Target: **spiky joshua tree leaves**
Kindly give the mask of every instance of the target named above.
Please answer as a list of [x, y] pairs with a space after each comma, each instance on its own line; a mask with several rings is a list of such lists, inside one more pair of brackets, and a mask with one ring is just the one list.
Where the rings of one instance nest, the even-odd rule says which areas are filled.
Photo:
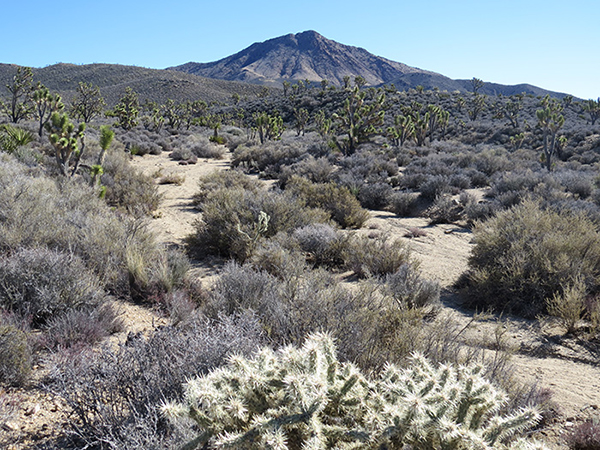
[[175, 422], [192, 420], [202, 431], [198, 437], [185, 445], [183, 449], [199, 448], [290, 449], [400, 449], [409, 444], [414, 450], [445, 449], [544, 449], [541, 445], [521, 440], [506, 443], [517, 433], [537, 423], [540, 415], [533, 409], [523, 410], [509, 416], [499, 416], [498, 411], [505, 404], [506, 396], [483, 378], [481, 366], [432, 366], [423, 356], [415, 355], [408, 369], [388, 365], [378, 379], [367, 378], [354, 364], [338, 362], [333, 341], [328, 334], [316, 334], [309, 337], [302, 348], [288, 347], [275, 351], [264, 347], [254, 358], [232, 357], [227, 366], [187, 382], [183, 403], [166, 403], [162, 409], [164, 414]]
[[67, 114], [55, 112], [51, 115], [50, 121], [45, 126], [49, 134], [49, 140], [55, 150], [55, 155], [58, 166], [62, 175], [67, 176], [73, 176], [77, 172], [82, 154], [85, 146], [84, 139], [85, 123], [81, 123], [77, 128], [69, 119]]
[[337, 113], [332, 116], [338, 127], [339, 132], [345, 135], [341, 140], [334, 139], [333, 143], [344, 155], [348, 156], [354, 153], [359, 144], [368, 141], [370, 137], [377, 133], [379, 128], [383, 123], [385, 113], [383, 109], [384, 100], [386, 95], [382, 94], [373, 101], [368, 104], [365, 99], [366, 95], [366, 91], [360, 91], [357, 85], [350, 92], [342, 109]]

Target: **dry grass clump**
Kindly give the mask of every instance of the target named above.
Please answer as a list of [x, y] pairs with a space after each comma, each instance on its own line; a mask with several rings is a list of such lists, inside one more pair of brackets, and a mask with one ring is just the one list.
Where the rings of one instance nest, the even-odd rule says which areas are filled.
[[15, 326], [2, 320], [0, 323], [0, 383], [8, 385], [21, 385], [27, 380], [31, 371], [32, 355], [32, 351], [26, 333]]

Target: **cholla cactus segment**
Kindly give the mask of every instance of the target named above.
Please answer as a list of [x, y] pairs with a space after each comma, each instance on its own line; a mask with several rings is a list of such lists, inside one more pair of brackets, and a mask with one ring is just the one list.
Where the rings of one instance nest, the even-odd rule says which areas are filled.
[[506, 395], [482, 377], [482, 367], [476, 365], [455, 367], [448, 365], [433, 366], [423, 355], [414, 355], [409, 368], [403, 369], [388, 364], [377, 380], [366, 378], [355, 365], [338, 362], [332, 338], [326, 334], [316, 334], [309, 337], [301, 349], [292, 346], [279, 350], [263, 349], [252, 359], [232, 357], [227, 366], [187, 382], [184, 402], [165, 405], [162, 411], [172, 420], [193, 420], [204, 433], [183, 448], [190, 449], [208, 443], [208, 448], [228, 448], [294, 450], [400, 449], [407, 445], [416, 450], [443, 449], [486, 450], [490, 449], [541, 450], [544, 446], [522, 440], [507, 444], [511, 437], [538, 422], [539, 414], [533, 409], [522, 410], [503, 418], [497, 414], [506, 401]]

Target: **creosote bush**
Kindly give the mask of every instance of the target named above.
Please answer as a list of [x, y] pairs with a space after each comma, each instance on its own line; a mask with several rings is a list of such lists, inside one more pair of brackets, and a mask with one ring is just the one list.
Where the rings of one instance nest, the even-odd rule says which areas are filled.
[[594, 225], [586, 216], [565, 211], [558, 212], [543, 209], [534, 202], [529, 200], [476, 225], [474, 231], [475, 244], [469, 262], [470, 270], [466, 276], [467, 287], [465, 291], [472, 305], [510, 310], [531, 317], [546, 311], [546, 299], [561, 293], [578, 278], [591, 292], [596, 291], [600, 277], [600, 234]]
[[230, 448], [298, 450], [308, 448], [370, 449], [375, 448], [400, 449], [408, 447], [417, 450], [437, 448], [486, 449], [544, 449], [543, 445], [514, 438], [521, 432], [533, 426], [541, 419], [535, 408], [528, 408], [503, 416], [497, 414], [508, 398], [482, 376], [483, 366], [434, 366], [421, 355], [415, 354], [406, 370], [388, 364], [377, 378], [365, 376], [355, 365], [338, 361], [335, 346], [331, 337], [325, 334], [312, 334], [301, 348], [289, 346], [276, 351], [263, 347], [254, 358], [232, 357], [226, 366], [202, 376], [190, 379], [186, 385], [182, 403], [166, 402], [162, 408], [163, 413], [175, 423], [194, 423], [198, 428], [198, 435], [183, 448]]
[[369, 213], [361, 207], [359, 201], [350, 192], [346, 187], [339, 186], [334, 183], [313, 183], [305, 179], [297, 177], [292, 177], [288, 182], [286, 186], [286, 191], [291, 193], [306, 203], [307, 206], [315, 208], [321, 208], [330, 214], [332, 219], [343, 228], [358, 228], [362, 227], [369, 217]]
[[411, 260], [409, 247], [399, 240], [395, 240], [384, 235], [373, 238], [366, 236], [356, 236], [350, 240], [347, 250], [346, 261], [347, 267], [360, 277], [377, 276], [395, 273], [402, 265], [409, 263], [415, 264]]

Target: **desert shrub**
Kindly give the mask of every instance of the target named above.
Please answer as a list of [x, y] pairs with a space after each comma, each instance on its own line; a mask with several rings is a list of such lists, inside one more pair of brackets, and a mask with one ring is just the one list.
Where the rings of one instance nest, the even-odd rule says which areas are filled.
[[31, 317], [32, 322], [37, 325], [45, 323], [52, 316], [75, 309], [79, 309], [96, 306], [104, 300], [104, 294], [97, 276], [87, 269], [82, 260], [76, 256], [41, 248], [35, 249], [23, 249], [7, 257], [0, 258], [0, 307], [17, 313], [23, 317]]
[[198, 182], [199, 186], [199, 191], [194, 195], [193, 200], [196, 206], [201, 208], [209, 193], [221, 189], [226, 189], [237, 188], [250, 191], [258, 191], [261, 187], [260, 183], [256, 180], [236, 170], [228, 170], [226, 171], [216, 171], [210, 174], [200, 177]]
[[101, 184], [106, 187], [105, 197], [106, 201], [109, 205], [117, 207], [135, 216], [147, 215], [158, 208], [160, 202], [160, 198], [155, 184], [152, 178], [141, 173], [131, 166], [128, 161], [126, 154], [116, 151], [108, 152], [104, 166], [104, 173], [101, 177]]
[[317, 266], [325, 265], [330, 267], [342, 265], [344, 260], [344, 256], [348, 243], [348, 238], [327, 224], [311, 224], [294, 230], [292, 237], [298, 242], [299, 247], [308, 254], [307, 260]]
[[118, 295], [128, 296], [127, 253], [135, 253], [149, 265], [156, 259], [159, 250], [143, 222], [115, 212], [87, 185], [75, 180], [52, 180], [28, 169], [14, 160], [0, 158], [0, 247], [6, 252], [14, 253], [23, 248], [45, 247], [81, 258], [87, 267], [100, 278], [101, 285]]
[[378, 149], [369, 148], [368, 146], [363, 146], [350, 156], [344, 158], [339, 162], [340, 168], [340, 173], [349, 173], [363, 180], [374, 181], [384, 181], [389, 177], [398, 174], [398, 165], [396, 160], [393, 155], [389, 154]]
[[414, 193], [408, 192], [394, 192], [390, 198], [390, 208], [392, 212], [401, 217], [408, 217], [412, 215], [417, 205], [418, 199], [418, 195]]
[[220, 144], [222, 142], [214, 143], [204, 136], [195, 134], [187, 137], [179, 150], [181, 152], [185, 155], [190, 155], [186, 158], [184, 157], [179, 159], [187, 160], [192, 156], [199, 158], [207, 158], [222, 159], [224, 156], [227, 148], [216, 144]]
[[31, 371], [31, 362], [32, 352], [25, 332], [10, 324], [5, 324], [0, 322], [0, 382], [6, 384], [21, 385], [27, 380]]
[[578, 425], [566, 436], [565, 440], [569, 449], [576, 450], [597, 450], [600, 446], [600, 419], [596, 418], [591, 418]]
[[386, 236], [381, 236], [373, 238], [365, 236], [355, 236], [349, 243], [346, 261], [347, 267], [360, 277], [375, 276], [382, 276], [396, 272], [403, 264], [410, 263], [410, 251], [407, 245], [398, 240], [394, 240]]
[[498, 210], [499, 208], [490, 202], [482, 202], [470, 203], [465, 205], [464, 212], [464, 216], [469, 223], [472, 224], [476, 221], [483, 221], [488, 219], [494, 215]]
[[121, 449], [173, 448], [178, 431], [168, 426], [158, 413], [157, 408], [161, 402], [178, 398], [182, 395], [183, 384], [188, 377], [202, 374], [223, 364], [231, 354], [250, 355], [264, 341], [258, 323], [250, 313], [222, 318], [210, 321], [197, 315], [190, 318], [178, 327], [166, 327], [155, 331], [147, 339], [141, 335], [131, 335], [124, 345], [104, 347], [99, 351], [86, 351], [82, 352], [64, 351], [55, 354], [48, 388], [65, 399], [74, 414], [69, 432], [74, 448], [79, 448], [85, 444], [94, 448]]
[[67, 348], [82, 345], [92, 345], [97, 343], [107, 336], [123, 330], [123, 325], [122, 321], [118, 316], [117, 310], [108, 302], [96, 308], [69, 310], [63, 314], [50, 318], [44, 331], [43, 343], [48, 349]]
[[460, 219], [462, 216], [463, 207], [450, 197], [442, 195], [436, 198], [433, 204], [426, 212], [427, 216], [430, 220], [431, 224], [452, 223]]
[[284, 188], [287, 183], [293, 176], [297, 176], [305, 178], [314, 183], [325, 183], [329, 181], [334, 168], [327, 159], [323, 157], [316, 159], [311, 155], [308, 156], [300, 161], [289, 166], [282, 167], [279, 176], [279, 187]]
[[191, 159], [194, 155], [190, 149], [188, 148], [179, 148], [169, 153], [169, 157], [174, 160], [177, 161], [187, 161]]
[[388, 207], [393, 190], [389, 184], [379, 182], [381, 183], [366, 184], [361, 187], [358, 194], [358, 199], [362, 207], [377, 210], [382, 210]]
[[263, 174], [266, 178], [278, 178], [282, 166], [290, 166], [299, 160], [308, 150], [298, 142], [284, 141], [267, 141], [262, 145], [258, 145], [247, 147], [239, 147], [235, 149], [232, 159], [232, 167], [242, 167], [248, 170], [257, 170]]
[[567, 333], [573, 333], [576, 329], [577, 324], [584, 314], [586, 299], [586, 288], [585, 284], [581, 278], [576, 278], [571, 285], [562, 287], [562, 293], [557, 292], [550, 298], [546, 298], [546, 306], [549, 315], [556, 317], [559, 322], [565, 329]]
[[466, 277], [468, 284], [467, 293], [471, 304], [510, 310], [529, 316], [546, 311], [545, 299], [563, 291], [563, 287], [580, 277], [589, 289], [596, 290], [600, 275], [600, 236], [593, 224], [587, 217], [566, 212], [558, 212], [542, 209], [532, 201], [526, 201], [521, 204], [498, 214], [485, 222], [476, 225], [474, 231], [475, 244], [469, 262], [470, 271]]
[[353, 364], [338, 361], [332, 337], [321, 334], [309, 335], [302, 348], [286, 347], [276, 352], [264, 347], [254, 358], [237, 357], [222, 369], [187, 381], [183, 403], [168, 403], [161, 409], [172, 421], [194, 422], [200, 430], [187, 446], [229, 447], [255, 449], [270, 447], [290, 448], [335, 448], [349, 445], [353, 448], [379, 448], [400, 449], [409, 446], [416, 449], [451, 448], [477, 449], [481, 448], [544, 449], [543, 445], [522, 439], [516, 440], [514, 436], [538, 423], [541, 415], [532, 407], [504, 416], [497, 414], [507, 396], [482, 376], [483, 367], [476, 365], [456, 367], [450, 365], [434, 366], [423, 355], [414, 355], [410, 366], [406, 370], [390, 364], [376, 377], [367, 377]]
[[434, 200], [445, 193], [449, 192], [450, 190], [449, 178], [444, 175], [437, 175], [431, 177], [421, 184], [419, 188], [422, 197], [427, 200]]
[[124, 145], [126, 150], [128, 150], [133, 155], [143, 156], [147, 154], [158, 155], [162, 153], [162, 148], [155, 140], [158, 136], [151, 133], [145, 133], [140, 130], [133, 130], [122, 132], [118, 128], [116, 138]]
[[338, 223], [342, 228], [359, 228], [369, 219], [369, 213], [361, 207], [357, 199], [349, 192], [347, 188], [341, 187], [333, 183], [312, 183], [308, 180], [297, 177], [292, 177], [286, 187], [286, 192], [289, 192], [303, 201], [307, 206], [315, 208], [320, 208], [331, 215], [331, 219]]
[[440, 287], [438, 283], [423, 279], [416, 269], [412, 265], [405, 263], [396, 272], [386, 275], [382, 279], [384, 292], [391, 296], [400, 308], [413, 308], [436, 307], [439, 301], [440, 291]]
[[289, 244], [289, 235], [286, 233], [280, 233], [273, 238], [260, 241], [254, 251], [250, 261], [251, 265], [257, 270], [266, 272], [279, 278], [283, 278], [299, 276], [306, 269], [305, 258], [299, 249]]
[[[197, 223], [196, 232], [188, 241], [201, 252], [223, 255], [243, 261], [251, 255], [258, 239], [262, 237], [269, 238], [280, 232], [287, 231], [312, 223], [326, 222], [328, 216], [322, 211], [312, 208], [305, 207], [300, 200], [287, 193], [260, 191], [255, 192], [238, 188], [236, 189], [222, 189], [211, 192], [202, 205], [202, 221]], [[259, 221], [261, 213], [266, 215], [268, 223], [264, 230], [259, 230]]]

